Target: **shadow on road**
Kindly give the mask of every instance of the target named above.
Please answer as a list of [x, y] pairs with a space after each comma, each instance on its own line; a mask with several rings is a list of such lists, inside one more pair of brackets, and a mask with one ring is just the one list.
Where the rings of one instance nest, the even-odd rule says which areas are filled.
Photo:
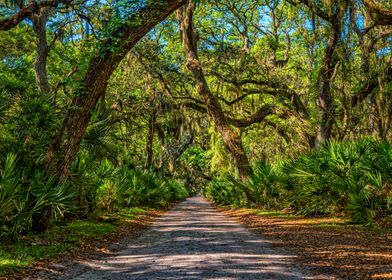
[[73, 279], [302, 279], [306, 278], [293, 266], [294, 256], [272, 247], [269, 241], [251, 232], [232, 220], [217, 211], [202, 196], [196, 196], [186, 201], [156, 220], [153, 226], [140, 237], [130, 244], [126, 250], [120, 251], [117, 255], [85, 264], [88, 271]]

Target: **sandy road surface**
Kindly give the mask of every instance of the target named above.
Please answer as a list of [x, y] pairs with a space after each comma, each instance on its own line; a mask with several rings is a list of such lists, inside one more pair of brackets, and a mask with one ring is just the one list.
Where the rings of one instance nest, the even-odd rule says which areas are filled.
[[129, 244], [128, 248], [118, 252], [115, 256], [100, 260], [90, 261], [86, 264], [89, 267], [87, 271], [73, 279], [77, 280], [86, 279], [90, 280], [111, 279], [144, 279], [148, 280], [157, 279], [215, 279], [306, 279], [292, 264], [294, 256], [272, 247], [268, 241], [246, 229], [238, 223], [225, 216], [216, 210], [202, 196], [196, 196], [185, 201], [156, 220], [153, 225], [138, 238]]

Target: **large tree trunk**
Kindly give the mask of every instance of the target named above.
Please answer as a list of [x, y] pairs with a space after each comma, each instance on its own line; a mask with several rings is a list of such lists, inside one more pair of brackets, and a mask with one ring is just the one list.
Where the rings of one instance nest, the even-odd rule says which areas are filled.
[[368, 111], [368, 119], [370, 134], [374, 137], [381, 135], [380, 130], [382, 126], [380, 123], [380, 114], [379, 114], [377, 105], [374, 94], [371, 94], [367, 96], [366, 100], [366, 104]]
[[240, 135], [229, 125], [219, 102], [210, 90], [206, 80], [198, 57], [196, 37], [193, 25], [193, 17], [194, 5], [191, 0], [180, 16], [182, 21], [181, 24], [181, 29], [184, 47], [186, 52], [187, 60], [187, 67], [191, 72], [196, 84], [196, 90], [205, 104], [208, 113], [214, 122], [216, 128], [221, 135], [226, 146], [234, 160], [239, 173], [243, 180], [247, 180], [252, 174], [252, 170], [247, 156], [243, 148]]
[[315, 146], [318, 147], [321, 145], [331, 137], [331, 134], [333, 122], [333, 102], [331, 94], [331, 80], [334, 70], [336, 64], [336, 60], [334, 58], [334, 54], [337, 44], [339, 36], [339, 28], [335, 26], [331, 30], [325, 51], [324, 52], [323, 64], [322, 65], [318, 75], [317, 86], [317, 104], [321, 111], [320, 114], [319, 126], [318, 129], [315, 142]]
[[172, 173], [176, 171], [177, 165], [177, 161], [180, 157], [192, 144], [194, 139], [194, 135], [192, 131], [190, 131], [184, 138], [181, 143], [180, 141], [175, 140], [171, 143], [167, 143], [166, 146], [166, 151], [163, 155], [161, 159], [161, 163], [159, 169], [162, 173], [163, 175], [165, 171], [167, 169], [169, 170], [168, 171]]
[[36, 34], [37, 52], [35, 61], [34, 66], [36, 82], [39, 92], [44, 93], [49, 93], [50, 89], [47, 73], [47, 59], [49, 52], [49, 47], [47, 41], [46, 26], [47, 20], [49, 13], [49, 8], [41, 8], [37, 14], [33, 14], [32, 18], [34, 31]]
[[108, 82], [113, 72], [124, 57], [147, 32], [181, 6], [186, 3], [186, 0], [159, 0], [155, 1], [149, 1], [146, 7], [141, 8], [129, 17], [124, 24], [119, 26], [109, 39], [104, 42], [96, 56], [91, 59], [86, 75], [80, 85], [80, 92], [74, 98], [58, 134], [52, 142], [48, 151], [46, 159], [46, 168], [48, 172], [63, 180], [70, 175], [70, 168], [80, 148], [80, 143], [88, 125], [90, 120], [91, 114], [99, 100], [104, 97]]
[[157, 113], [153, 112], [152, 113], [149, 120], [148, 129], [146, 143], [146, 160], [145, 167], [147, 168], [151, 168], [153, 159], [153, 144], [155, 129], [156, 118], [156, 114]]

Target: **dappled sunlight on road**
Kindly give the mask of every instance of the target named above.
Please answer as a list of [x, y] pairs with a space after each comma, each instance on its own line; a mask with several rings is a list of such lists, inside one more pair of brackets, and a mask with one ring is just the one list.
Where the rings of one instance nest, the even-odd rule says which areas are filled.
[[119, 252], [116, 256], [87, 263], [88, 271], [75, 279], [302, 279], [306, 278], [293, 266], [294, 255], [289, 254], [271, 247], [270, 242], [253, 233], [217, 211], [200, 195], [189, 199], [163, 216], [157, 219], [154, 225], [125, 250]]

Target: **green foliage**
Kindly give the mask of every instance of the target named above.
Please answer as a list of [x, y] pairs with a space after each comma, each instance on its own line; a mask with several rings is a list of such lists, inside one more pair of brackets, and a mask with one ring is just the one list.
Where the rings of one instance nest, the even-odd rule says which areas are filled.
[[[329, 142], [321, 148], [312, 151], [289, 161], [279, 162], [274, 165], [267, 165], [259, 163], [254, 166], [254, 174], [246, 184], [231, 176], [226, 176], [219, 179], [214, 179], [206, 189], [206, 194], [219, 204], [240, 205], [245, 205], [250, 203], [263, 208], [272, 209], [277, 209], [289, 206], [298, 213], [306, 215], [344, 214], [356, 223], [369, 224], [380, 221], [384, 222], [392, 218], [392, 209], [391, 205], [392, 193], [391, 187], [392, 181], [392, 147], [390, 143], [368, 139], [364, 139], [354, 142]], [[251, 201], [244, 201], [241, 191], [246, 187], [251, 195]]]
[[224, 173], [219, 177], [214, 178], [203, 190], [204, 195], [208, 198], [213, 200], [216, 203], [224, 205], [242, 206], [247, 204], [246, 198], [244, 194], [243, 188], [246, 187], [242, 182], [233, 176], [229, 173]]
[[89, 243], [100, 240], [104, 236], [111, 232], [116, 231], [121, 224], [132, 222], [143, 214], [145, 210], [137, 208], [131, 208], [126, 211], [122, 211], [115, 214], [111, 214], [103, 213], [98, 216], [92, 216], [86, 219], [80, 220], [75, 220], [66, 224], [62, 223], [56, 224], [50, 229], [44, 233], [36, 234], [30, 233], [17, 243], [13, 244], [0, 244], [0, 277], [7, 273], [11, 269], [19, 269], [24, 268], [36, 261], [41, 260], [45, 260], [59, 253], [67, 251], [80, 244]]
[[81, 150], [72, 167], [72, 177], [61, 184], [53, 178], [45, 174], [43, 163], [49, 143], [58, 124], [58, 117], [53, 106], [48, 98], [33, 91], [26, 90], [21, 93], [23, 98], [12, 101], [12, 95], [3, 95], [0, 101], [0, 109], [4, 112], [0, 128], [1, 133], [0, 140], [0, 237], [4, 240], [16, 239], [30, 232], [41, 232], [47, 230], [53, 222], [66, 218], [77, 217], [84, 217], [93, 212], [102, 208], [118, 211], [124, 207], [139, 206], [164, 206], [169, 203], [181, 200], [188, 196], [188, 192], [180, 182], [173, 179], [164, 178], [153, 172], [135, 169], [133, 164], [128, 164], [121, 147], [115, 139], [112, 127], [112, 118], [106, 109], [95, 112], [94, 121], [90, 126], [81, 144]]
[[58, 118], [48, 97], [28, 88], [20, 91], [12, 90], [14, 96], [8, 94], [12, 92], [9, 88], [2, 96], [0, 108], [2, 116], [0, 126], [0, 198], [1, 202], [0, 227], [0, 236], [5, 239], [11, 239], [18, 238], [20, 234], [24, 234], [30, 231], [43, 231], [55, 220], [62, 218], [65, 214], [74, 210], [74, 193], [70, 189], [70, 183], [58, 184], [52, 177], [45, 175], [43, 168], [43, 159], [53, 132], [57, 125]]
[[4, 161], [4, 165], [0, 167], [0, 208], [1, 212], [0, 217], [0, 236], [4, 239], [10, 239], [17, 238], [21, 233], [25, 233], [32, 230], [39, 231], [45, 230], [52, 221], [63, 217], [65, 213], [72, 210], [73, 194], [66, 185], [57, 185], [52, 178], [48, 178], [41, 173], [30, 174], [28, 179], [18, 165], [16, 154], [9, 153]]
[[260, 162], [255, 164], [253, 168], [254, 172], [248, 183], [248, 187], [254, 199], [253, 204], [260, 205], [266, 208], [276, 208], [283, 205], [282, 197], [284, 192], [279, 181], [281, 174], [278, 173], [280, 172], [275, 166], [268, 165], [262, 162]]
[[73, 215], [84, 216], [95, 210], [106, 209], [110, 211], [137, 206], [160, 207], [185, 199], [189, 194], [187, 190], [182, 183], [174, 179], [166, 179], [151, 171], [132, 169], [126, 166], [116, 167], [108, 162], [99, 168], [92, 169], [96, 173], [79, 175], [72, 181], [62, 184], [58, 184], [51, 178], [38, 171], [27, 178], [18, 164], [17, 157], [13, 154], [8, 154], [4, 161], [4, 165], [0, 166], [0, 235], [2, 239], [7, 240], [13, 239], [31, 231], [41, 232], [47, 229], [53, 221], [61, 220], [68, 213]]
[[376, 219], [385, 218], [391, 214], [390, 200], [392, 195], [390, 188], [392, 178], [391, 173], [392, 147], [387, 143], [366, 139], [353, 142], [330, 142], [323, 147], [288, 163], [284, 168], [289, 184], [291, 205], [300, 212], [306, 214], [329, 214], [346, 213], [354, 222], [363, 223], [370, 223]]
[[[245, 183], [240, 179], [235, 177], [229, 173], [225, 173], [221, 176], [213, 179], [209, 185], [204, 190], [207, 197], [211, 198], [214, 202], [225, 205], [246, 206], [250, 205], [267, 208], [275, 208], [282, 205], [283, 199], [282, 195], [284, 192], [279, 180], [280, 176], [279, 171], [274, 167], [261, 162], [259, 162], [253, 165], [253, 175]], [[250, 201], [246, 199], [245, 192], [247, 192], [250, 196]]]
[[[276, 208], [282, 205], [283, 200], [282, 195], [284, 191], [279, 180], [280, 176], [279, 171], [275, 168], [262, 162], [257, 162], [253, 168], [254, 172], [252, 177], [245, 183], [240, 179], [235, 177], [229, 173], [225, 173], [218, 178], [214, 178], [210, 184], [206, 187], [204, 191], [207, 197], [211, 198], [215, 202], [219, 204], [239, 206], [245, 206], [252, 205], [265, 208]], [[247, 200], [244, 194], [246, 192], [249, 194], [251, 199], [250, 201]]]
[[150, 206], [154, 207], [165, 206], [169, 203], [176, 202], [184, 199], [189, 195], [183, 184], [173, 179], [168, 180], [161, 177], [156, 173], [146, 170], [130, 169], [124, 166], [112, 170], [113, 176], [104, 182], [99, 188], [97, 197], [99, 206], [110, 211], [120, 209], [124, 207], [145, 206]]
[[5, 221], [12, 219], [16, 210], [17, 204], [15, 203], [20, 186], [16, 179], [14, 172], [15, 172], [16, 156], [13, 154], [8, 154], [6, 158], [2, 167], [0, 171], [0, 220], [4, 222]]
[[[390, 143], [370, 140], [352, 142], [331, 142], [320, 149], [310, 151], [322, 113], [317, 98], [317, 84], [330, 84], [329, 95], [332, 110], [328, 113], [333, 120], [332, 137], [350, 139], [371, 135], [391, 140], [390, 108], [392, 98], [390, 34], [384, 34], [382, 28], [374, 28], [360, 38], [353, 28], [343, 27], [332, 60], [340, 61], [334, 67], [332, 83], [323, 83], [319, 72], [327, 62], [325, 49], [330, 31], [329, 26], [303, 5], [291, 6], [283, 1], [201, 1], [194, 14], [194, 25], [197, 30], [198, 54], [209, 89], [219, 105], [226, 120], [250, 120], [266, 104], [273, 106], [275, 113], [254, 124], [239, 128], [229, 124], [241, 137], [241, 143], [250, 161], [261, 161], [254, 164], [254, 173], [245, 184], [234, 175], [237, 169], [219, 129], [203, 109], [205, 105], [186, 66], [182, 36], [178, 29], [178, 21], [170, 17], [151, 30], [117, 66], [117, 58], [122, 56], [122, 46], [127, 34], [126, 29], [140, 23], [140, 18], [133, 13], [145, 5], [145, 1], [105, 1], [100, 3], [82, 1], [76, 4], [78, 13], [65, 9], [61, 16], [56, 9], [50, 12], [45, 32], [50, 46], [45, 68], [50, 86], [50, 92], [38, 92], [36, 83], [37, 33], [26, 21], [0, 35], [0, 238], [10, 239], [35, 231], [43, 231], [57, 220], [87, 217], [92, 213], [104, 209], [116, 211], [135, 206], [166, 206], [196, 192], [215, 176], [204, 189], [206, 195], [219, 204], [255, 206], [270, 209], [290, 207], [299, 213], [310, 215], [345, 214], [358, 223], [371, 223], [390, 217], [392, 204], [391, 191], [392, 158]], [[81, 141], [79, 152], [66, 181], [61, 183], [45, 173], [45, 160], [50, 145], [58, 140], [63, 147], [71, 143], [63, 135], [77, 135], [80, 131], [63, 131], [61, 124], [78, 105], [87, 101], [85, 81], [92, 85], [91, 91], [107, 93], [90, 112], [91, 119]], [[352, 18], [364, 18], [364, 8], [355, 1], [344, 7], [355, 13], [344, 13], [339, 20], [345, 26]], [[114, 64], [102, 75], [94, 72], [97, 65], [110, 65], [92, 58], [104, 57], [114, 52]], [[7, 2], [0, 7], [4, 16], [14, 14], [17, 7]], [[111, 72], [110, 83], [94, 83], [94, 77], [101, 78]], [[328, 12], [328, 5], [320, 4], [320, 9]], [[184, 139], [191, 135], [189, 144], [184, 146]]]

